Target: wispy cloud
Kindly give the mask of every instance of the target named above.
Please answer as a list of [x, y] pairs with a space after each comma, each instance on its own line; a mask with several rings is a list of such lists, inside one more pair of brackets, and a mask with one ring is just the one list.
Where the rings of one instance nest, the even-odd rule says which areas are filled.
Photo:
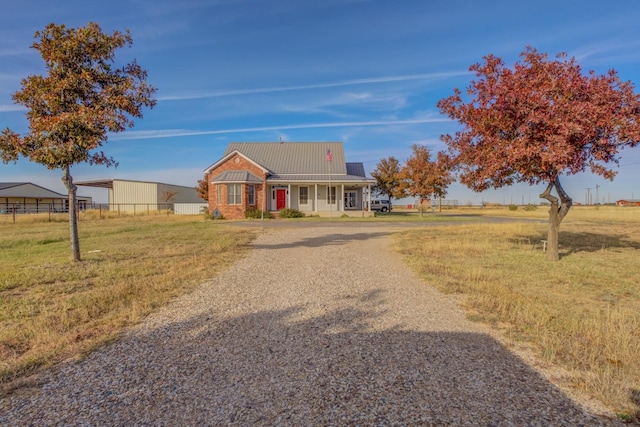
[[341, 122], [321, 123], [274, 126], [214, 130], [198, 130], [178, 129], [139, 131], [130, 131], [122, 134], [118, 134], [111, 136], [111, 140], [129, 140], [152, 139], [191, 136], [227, 134], [246, 132], [280, 131], [298, 129], [331, 128], [350, 127], [378, 126], [397, 125], [406, 125], [430, 123], [449, 122], [451, 119], [443, 118], [423, 118], [419, 119], [397, 120]]
[[164, 101], [173, 101], [208, 98], [267, 93], [304, 90], [308, 90], [329, 88], [355, 85], [374, 84], [421, 80], [439, 80], [451, 78], [469, 74], [469, 71], [451, 71], [449, 72], [431, 73], [406, 75], [356, 79], [313, 84], [306, 85], [286, 86], [232, 90], [222, 91], [205, 91], [176, 95], [159, 96], [157, 100]]
[[0, 105], [0, 113], [7, 112], [27, 111], [26, 107], [18, 105]]
[[[580, 48], [571, 54], [580, 62], [601, 62], [605, 60], [609, 61], [610, 57], [615, 57], [618, 62], [625, 59], [634, 61], [638, 59], [638, 48], [640, 44], [637, 40], [609, 40], [605, 42], [596, 43]], [[593, 58], [600, 58], [599, 60]]]

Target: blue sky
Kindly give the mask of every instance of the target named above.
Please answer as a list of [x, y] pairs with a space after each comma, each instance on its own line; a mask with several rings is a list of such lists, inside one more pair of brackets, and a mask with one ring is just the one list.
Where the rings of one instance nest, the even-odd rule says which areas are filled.
[[[444, 148], [439, 135], [454, 132], [459, 126], [438, 113], [436, 101], [453, 93], [454, 88], [466, 88], [473, 77], [467, 68], [491, 52], [513, 65], [527, 44], [551, 55], [563, 51], [577, 58], [585, 71], [591, 69], [601, 74], [614, 67], [622, 78], [640, 85], [640, 3], [636, 0], [600, 1], [580, 0], [531, 1], [517, 0], [478, 1], [468, 0], [179, 0], [113, 0], [109, 2], [24, 0], [5, 8], [0, 16], [0, 128], [10, 127], [21, 134], [28, 129], [23, 110], [12, 103], [11, 94], [20, 89], [20, 80], [28, 75], [44, 73], [42, 58], [30, 47], [34, 33], [52, 22], [74, 27], [97, 21], [105, 31], [130, 29], [135, 44], [116, 53], [120, 64], [135, 58], [149, 73], [149, 81], [158, 88], [158, 103], [132, 130], [112, 136], [103, 149], [120, 163], [117, 169], [82, 164], [71, 170], [76, 181], [109, 178], [147, 180], [194, 186], [204, 169], [220, 158], [229, 141], [343, 141], [348, 161], [361, 161], [370, 173], [382, 157], [394, 156], [403, 162], [411, 153], [411, 144], [425, 144], [435, 152]], [[597, 185], [599, 202], [640, 196], [640, 148], [623, 150], [618, 176], [613, 182], [588, 174], [564, 178], [565, 188], [576, 202], [584, 203], [589, 186], [594, 203]], [[448, 199], [460, 202], [537, 203], [543, 188], [521, 185], [477, 194], [456, 183], [450, 187]], [[15, 165], [0, 164], [0, 181], [30, 181], [64, 193], [59, 173], [22, 159]], [[81, 187], [78, 193], [106, 201], [106, 191]]]

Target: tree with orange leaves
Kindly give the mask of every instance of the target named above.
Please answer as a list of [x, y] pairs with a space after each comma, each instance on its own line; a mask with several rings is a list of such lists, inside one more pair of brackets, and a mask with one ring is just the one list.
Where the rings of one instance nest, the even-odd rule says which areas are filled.
[[422, 208], [423, 200], [432, 198], [430, 196], [437, 196], [441, 198], [447, 194], [447, 188], [454, 180], [451, 172], [449, 156], [442, 152], [437, 153], [437, 160], [431, 160], [431, 153], [429, 149], [422, 145], [414, 144], [412, 147], [413, 153], [406, 162], [400, 173], [402, 182], [402, 188], [409, 195], [418, 197], [421, 217], [423, 213]]
[[83, 162], [108, 166], [118, 166], [114, 159], [97, 150], [108, 140], [108, 133], [121, 132], [134, 125], [133, 118], [142, 118], [142, 107], [152, 108], [156, 102], [153, 98], [156, 89], [146, 82], [147, 73], [134, 61], [119, 68], [112, 67], [116, 49], [133, 44], [129, 31], [124, 33], [116, 31], [110, 35], [103, 33], [98, 24], [90, 23], [85, 27], [74, 29], [61, 25], [49, 24], [44, 30], [36, 32], [32, 48], [39, 51], [45, 63], [48, 76], [33, 75], [22, 80], [22, 89], [13, 95], [13, 101], [28, 108], [26, 115], [29, 123], [29, 133], [22, 136], [7, 128], [0, 135], [0, 157], [4, 162], [15, 161], [21, 156], [52, 169], [62, 169], [63, 175], [62, 180], [68, 192], [71, 247], [71, 256], [74, 261], [80, 260], [76, 207], [76, 190], [71, 173], [71, 166]]
[[198, 180], [195, 189], [199, 197], [205, 201], [208, 201], [209, 197], [208, 195], [209, 189], [207, 178], [206, 175], [202, 180]]
[[528, 46], [512, 69], [507, 67], [500, 58], [490, 55], [484, 57], [485, 62], [472, 65], [470, 69], [477, 77], [466, 91], [472, 99], [465, 101], [461, 91], [456, 88], [453, 95], [438, 102], [440, 111], [460, 123], [464, 128], [453, 135], [443, 135], [442, 139], [447, 145], [458, 168], [460, 181], [475, 191], [498, 188], [520, 182], [532, 185], [541, 184], [546, 186], [540, 197], [550, 202], [548, 237], [548, 260], [559, 261], [558, 237], [560, 224], [572, 206], [572, 200], [561, 185], [561, 177], [587, 171], [612, 180], [616, 173], [608, 164], [618, 164], [620, 148], [636, 146], [640, 140], [640, 96], [635, 94], [633, 83], [620, 81], [615, 70], [599, 76], [594, 71], [584, 74], [574, 58], [569, 59], [565, 54], [559, 54], [554, 61]]

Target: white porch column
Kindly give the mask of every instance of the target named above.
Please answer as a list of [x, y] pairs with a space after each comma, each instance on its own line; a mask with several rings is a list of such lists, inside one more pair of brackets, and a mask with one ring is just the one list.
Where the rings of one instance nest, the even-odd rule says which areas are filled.
[[318, 212], [318, 185], [316, 182], [315, 186], [314, 205], [314, 212]]
[[291, 209], [291, 184], [288, 184], [287, 187], [287, 208]]
[[371, 184], [368, 185], [367, 203], [368, 207], [367, 211], [370, 212], [371, 212]]
[[341, 202], [341, 207], [340, 211], [344, 212], [345, 207], [344, 198], [345, 197], [344, 190], [344, 184], [342, 184], [341, 187], [341, 196], [340, 200], [342, 203]]

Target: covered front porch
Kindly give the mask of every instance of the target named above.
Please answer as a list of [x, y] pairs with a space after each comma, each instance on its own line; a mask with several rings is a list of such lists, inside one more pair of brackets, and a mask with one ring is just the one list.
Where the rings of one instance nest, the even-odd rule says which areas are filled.
[[334, 183], [273, 183], [268, 185], [267, 210], [275, 212], [288, 208], [298, 210], [308, 215], [329, 216], [336, 215], [340, 216], [345, 215], [357, 217], [373, 215], [370, 210], [371, 192], [371, 184], [340, 182]]

